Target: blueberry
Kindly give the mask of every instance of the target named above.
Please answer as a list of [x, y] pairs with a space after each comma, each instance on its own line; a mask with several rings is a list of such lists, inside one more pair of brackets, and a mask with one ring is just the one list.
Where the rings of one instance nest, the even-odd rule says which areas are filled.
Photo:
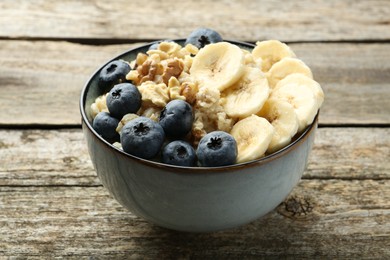
[[200, 140], [196, 153], [201, 166], [211, 167], [216, 166], [221, 166], [230, 165], [236, 163], [237, 151], [237, 145], [234, 137], [227, 133], [222, 131], [214, 131], [207, 134]]
[[98, 84], [101, 89], [105, 92], [106, 92], [110, 89], [116, 84], [126, 82], [126, 75], [130, 72], [131, 68], [129, 64], [124, 61], [120, 60], [116, 60], [109, 63], [100, 71]]
[[159, 122], [168, 137], [173, 138], [177, 138], [185, 136], [191, 129], [194, 118], [192, 108], [190, 104], [182, 100], [177, 99], [169, 102], [160, 113]]
[[190, 44], [194, 45], [199, 49], [200, 49], [207, 45], [207, 44], [220, 42], [223, 41], [221, 35], [217, 32], [211, 29], [207, 28], [201, 28], [194, 30], [187, 38], [184, 45]]
[[92, 125], [96, 132], [100, 135], [106, 140], [112, 143], [119, 140], [119, 135], [116, 131], [117, 125], [118, 127], [119, 120], [114, 117], [112, 117], [109, 113], [105, 112], [101, 112], [96, 115], [96, 116], [93, 121]]
[[162, 162], [168, 164], [182, 166], [195, 166], [196, 160], [196, 156], [194, 148], [188, 143], [184, 141], [178, 140], [171, 142], [164, 147], [162, 151]]
[[106, 98], [106, 104], [109, 111], [111, 115], [119, 119], [121, 119], [125, 114], [132, 113], [136, 113], [141, 106], [142, 101], [141, 98], [141, 94], [136, 86], [130, 83], [122, 83], [116, 85], [111, 89]]
[[125, 152], [138, 157], [146, 159], [151, 159], [157, 155], [161, 149], [165, 138], [164, 130], [162, 128], [158, 123], [146, 117], [138, 117], [128, 122], [122, 129], [120, 138], [123, 149]]

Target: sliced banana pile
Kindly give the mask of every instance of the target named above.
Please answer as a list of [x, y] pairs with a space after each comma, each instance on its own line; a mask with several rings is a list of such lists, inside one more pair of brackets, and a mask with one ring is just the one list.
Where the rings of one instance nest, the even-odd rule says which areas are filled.
[[276, 40], [269, 40], [256, 43], [256, 47], [250, 52], [242, 50], [235, 45], [225, 42], [210, 44], [201, 49], [195, 57], [190, 70], [190, 74], [200, 87], [215, 88], [221, 92], [220, 103], [228, 116], [237, 121], [230, 132], [236, 140], [238, 148], [238, 155], [237, 162], [244, 162], [260, 158], [266, 154], [272, 153], [288, 145], [296, 134], [301, 132], [312, 123], [324, 100], [324, 94], [320, 85], [314, 80], [310, 68], [302, 61], [298, 59], [293, 51], [287, 45]]
[[304, 131], [304, 128], [312, 123], [318, 110], [322, 104], [324, 99], [324, 94], [320, 86], [317, 82], [303, 74], [295, 73], [289, 75], [280, 81], [279, 82], [272, 91], [271, 98], [278, 100], [282, 100], [287, 102], [291, 104], [297, 116], [298, 120], [298, 132]]

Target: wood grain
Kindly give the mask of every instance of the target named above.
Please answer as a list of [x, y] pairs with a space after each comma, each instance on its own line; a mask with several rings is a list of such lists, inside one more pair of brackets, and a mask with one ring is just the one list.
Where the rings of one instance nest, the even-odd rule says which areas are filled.
[[[75, 186], [96, 186], [100, 185], [92, 166], [81, 129], [69, 130], [0, 130], [0, 186], [54, 186], [58, 185]], [[316, 178], [323, 179], [344, 179], [348, 180], [365, 179], [390, 179], [390, 141], [387, 137], [390, 133], [390, 129], [386, 128], [320, 128], [317, 132], [314, 147], [309, 161], [308, 168], [303, 178], [312, 179]]]
[[358, 179], [390, 179], [390, 138], [390, 128], [319, 128], [316, 134], [314, 146], [309, 161], [308, 168], [304, 175], [304, 178], [325, 178]]
[[100, 39], [129, 39], [136, 40], [186, 37], [192, 30], [200, 26], [211, 27], [218, 31], [227, 39], [239, 39], [247, 41], [253, 41], [273, 38], [285, 41], [303, 41], [384, 40], [390, 40], [390, 6], [387, 0], [362, 1], [358, 0], [332, 1], [323, 0], [309, 1], [302, 0], [290, 2], [280, 0], [254, 1], [245, 0], [241, 1], [179, 1], [171, 0], [161, 1], [155, 0], [144, 3], [122, 0], [109, 2], [101, 0], [79, 1], [74, 0], [58, 1], [41, 0], [32, 2], [27, 0], [1, 0], [0, 5], [0, 37], [21, 38]]
[[[129, 213], [110, 197], [103, 187], [0, 187], [0, 245], [0, 256], [11, 257], [70, 257], [75, 259], [81, 257], [149, 259], [205, 259], [234, 259], [268, 257], [310, 258], [314, 257], [343, 258], [378, 258], [385, 259], [390, 257], [390, 252], [388, 247], [390, 226], [390, 180], [375, 181], [303, 180], [294, 190], [290, 197], [275, 210], [263, 218], [236, 229], [208, 234], [196, 234], [176, 232], [157, 227]], [[306, 209], [305, 213], [300, 209]]]
[[[138, 44], [133, 44], [98, 46], [90, 46], [64, 42], [0, 41], [0, 111], [8, 111], [0, 116], [0, 125], [80, 125], [80, 117], [78, 104], [82, 88], [90, 76], [98, 67], [111, 58]], [[325, 101], [321, 111], [320, 124], [390, 124], [390, 105], [388, 98], [390, 91], [390, 44], [346, 44], [336, 43], [320, 44], [311, 43], [309, 44], [290, 44], [296, 54], [312, 68], [316, 80], [320, 82], [325, 92]]]
[[57, 185], [92, 186], [101, 185], [95, 174], [87, 149], [87, 146], [80, 129], [75, 130], [0, 130], [0, 186], [37, 186]]
[[[142, 3], [136, 1], [70, 0], [57, 1], [43, 0], [0, 0], [0, 259], [207, 259], [390, 259], [390, 103], [390, 5], [388, 0], [333, 0], [291, 1], [273, 0], [163, 1], [153, 0]], [[285, 201], [263, 218], [236, 229], [206, 234], [182, 233], [161, 228], [151, 224], [127, 211], [110, 196], [97, 177], [91, 163], [80, 126], [79, 99], [82, 88], [94, 71], [111, 58], [146, 41], [157, 39], [184, 38], [194, 29], [201, 26], [213, 28], [220, 32], [224, 38], [252, 42], [265, 39], [278, 39], [288, 43], [294, 51], [312, 70], [315, 78], [322, 86], [326, 96], [320, 115], [320, 124], [307, 168], [302, 179]]]
[[321, 116], [320, 123], [341, 125], [346, 124], [388, 124], [390, 121], [390, 104], [386, 101], [390, 95], [390, 57], [390, 44], [343, 44], [329, 43], [327, 44], [291, 44], [291, 47], [299, 58], [301, 58], [312, 69], [314, 77], [321, 85], [325, 93], [325, 100], [321, 110]]
[[22, 125], [29, 124], [52, 125], [81, 124], [78, 104], [82, 88], [95, 70], [110, 58], [123, 52], [131, 46], [127, 45], [98, 47], [60, 42], [0, 41], [0, 95], [1, 99], [0, 110], [8, 112], [0, 118], [1, 124], [11, 124]]

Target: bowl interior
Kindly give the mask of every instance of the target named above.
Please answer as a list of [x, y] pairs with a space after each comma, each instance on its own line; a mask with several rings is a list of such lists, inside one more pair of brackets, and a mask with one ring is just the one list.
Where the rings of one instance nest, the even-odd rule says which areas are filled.
[[[143, 159], [126, 153], [112, 145], [95, 132], [92, 126], [91, 106], [100, 95], [104, 94], [104, 90], [98, 87], [98, 76], [102, 68], [112, 61], [120, 59], [130, 62], [134, 60], [139, 52], [147, 53], [148, 47], [157, 42], [152, 42], [136, 48], [128, 50], [106, 62], [93, 74], [86, 84], [81, 94], [80, 107], [80, 111], [82, 116], [82, 120], [87, 128], [102, 142], [111, 147], [115, 151], [129, 158], [134, 159], [144, 164], [155, 167], [162, 167], [172, 169], [188, 170], [191, 172], [208, 171], [211, 169], [218, 172], [219, 171], [234, 170], [241, 167], [254, 166], [257, 164], [262, 164], [279, 157], [285, 153], [291, 151], [296, 144], [304, 139], [308, 134], [308, 133], [314, 129], [318, 119], [318, 113], [314, 120], [313, 124], [307, 127], [304, 132], [294, 137], [290, 144], [276, 152], [258, 159], [251, 161], [227, 166], [217, 167], [184, 167], [164, 164], [162, 163]], [[255, 47], [255, 45], [243, 42], [228, 40], [226, 41], [236, 45], [242, 49], [251, 50]], [[183, 45], [186, 39], [175, 39], [174, 41], [179, 44]]]

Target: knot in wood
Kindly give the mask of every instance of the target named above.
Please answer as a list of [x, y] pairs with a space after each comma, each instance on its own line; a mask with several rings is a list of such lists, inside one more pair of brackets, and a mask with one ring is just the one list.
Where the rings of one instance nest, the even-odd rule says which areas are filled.
[[305, 216], [309, 213], [313, 211], [314, 206], [311, 200], [307, 197], [303, 197], [291, 196], [283, 202], [281, 204], [279, 207], [278, 212], [283, 215], [287, 217], [296, 217]]

